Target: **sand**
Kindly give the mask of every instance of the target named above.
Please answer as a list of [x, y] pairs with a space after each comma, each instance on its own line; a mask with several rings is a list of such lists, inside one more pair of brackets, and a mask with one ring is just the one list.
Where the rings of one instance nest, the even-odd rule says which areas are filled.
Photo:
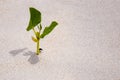
[[[0, 80], [120, 80], [120, 4], [120, 0], [0, 0]], [[31, 40], [31, 36], [34, 35], [32, 31], [28, 32], [26, 31], [26, 27], [28, 26], [30, 14], [29, 16], [29, 7], [34, 7], [42, 12], [42, 24], [44, 27], [49, 25], [54, 20], [58, 22], [59, 24], [52, 33], [41, 40], [41, 46], [43, 50], [41, 54], [37, 56], [35, 54], [36, 48], [36, 44]]]

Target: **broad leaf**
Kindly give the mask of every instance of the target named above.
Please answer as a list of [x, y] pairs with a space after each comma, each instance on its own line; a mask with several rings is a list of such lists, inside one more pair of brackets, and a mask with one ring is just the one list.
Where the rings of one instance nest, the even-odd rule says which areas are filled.
[[31, 7], [30, 9], [29, 7], [30, 13], [30, 19], [29, 24], [26, 30], [28, 31], [32, 29], [41, 22], [41, 13], [36, 9]]
[[58, 24], [57, 22], [53, 21], [50, 25], [49, 27], [45, 27], [44, 31], [43, 32], [40, 36], [40, 38], [43, 38], [51, 32]]

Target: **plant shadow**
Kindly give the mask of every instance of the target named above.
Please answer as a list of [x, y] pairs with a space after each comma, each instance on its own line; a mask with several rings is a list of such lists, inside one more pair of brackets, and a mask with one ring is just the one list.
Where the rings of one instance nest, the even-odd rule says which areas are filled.
[[35, 54], [37, 53], [30, 51], [29, 51], [24, 54], [22, 55], [26, 56], [30, 56], [28, 60], [31, 64], [35, 64], [39, 62], [40, 61], [38, 55]]
[[28, 49], [26, 48], [21, 48], [23, 49], [18, 49], [10, 51], [9, 53], [13, 56], [15, 56], [21, 53], [24, 53], [23, 56], [30, 56], [28, 60], [29, 63], [34, 64], [38, 63], [40, 61], [38, 55], [35, 54], [37, 53], [30, 51], [26, 51], [28, 52], [24, 51]]
[[25, 51], [27, 48], [21, 48], [23, 49], [18, 49], [10, 51], [9, 53], [13, 56], [15, 56]]

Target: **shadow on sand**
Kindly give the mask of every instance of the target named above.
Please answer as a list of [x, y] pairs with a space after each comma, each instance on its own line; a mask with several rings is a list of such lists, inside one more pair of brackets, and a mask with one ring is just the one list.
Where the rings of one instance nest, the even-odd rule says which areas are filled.
[[10, 51], [9, 53], [13, 56], [15, 56], [19, 54], [24, 53], [23, 56], [29, 56], [28, 62], [32, 64], [35, 64], [39, 62], [40, 61], [38, 55], [35, 54], [37, 53], [30, 51], [26, 51], [28, 52], [24, 51], [28, 49], [26, 48], [21, 48], [23, 49], [18, 49]]
[[15, 56], [19, 54], [24, 52], [27, 48], [22, 48], [24, 49], [19, 49], [13, 50], [9, 52], [12, 56]]
[[30, 56], [28, 60], [31, 64], [35, 64], [39, 62], [39, 58], [37, 54], [36, 56], [36, 53], [31, 51], [29, 51], [24, 54], [22, 55], [26, 56]]

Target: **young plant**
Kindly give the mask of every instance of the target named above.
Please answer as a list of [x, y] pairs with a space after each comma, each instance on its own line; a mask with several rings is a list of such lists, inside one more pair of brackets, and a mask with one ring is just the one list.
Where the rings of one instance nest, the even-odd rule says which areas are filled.
[[37, 46], [36, 54], [39, 55], [42, 49], [40, 47], [40, 40], [42, 39], [52, 31], [58, 24], [56, 21], [52, 21], [50, 25], [46, 27], [45, 28], [41, 34], [42, 27], [41, 20], [41, 12], [36, 9], [32, 7], [29, 8], [30, 12], [30, 17], [29, 24], [26, 30], [28, 31], [33, 30], [33, 31], [35, 35], [35, 36], [36, 37], [32, 36], [32, 40], [37, 44], [36, 48]]

